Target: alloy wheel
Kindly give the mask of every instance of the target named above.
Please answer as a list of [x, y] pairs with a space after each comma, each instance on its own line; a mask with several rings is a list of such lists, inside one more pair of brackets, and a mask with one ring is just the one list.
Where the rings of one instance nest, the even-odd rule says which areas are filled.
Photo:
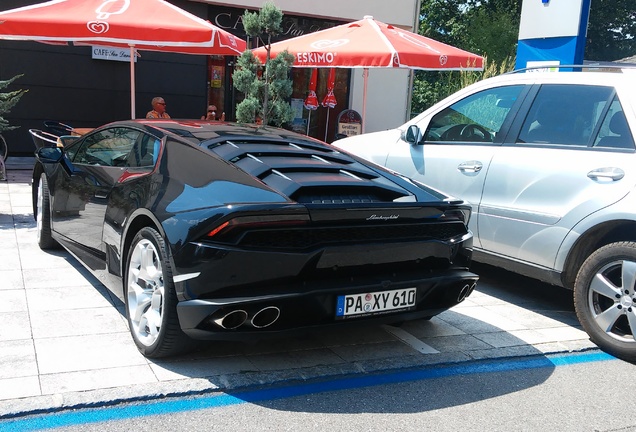
[[42, 227], [43, 221], [43, 181], [41, 177], [38, 184], [36, 205], [36, 209], [37, 213], [36, 218], [36, 224], [37, 240], [39, 244], [40, 242], [42, 234], [43, 225]]
[[636, 325], [636, 262], [628, 260], [617, 260], [603, 266], [592, 278], [588, 294], [588, 303], [591, 314], [596, 325], [610, 337], [622, 342], [635, 343]]
[[152, 345], [159, 337], [163, 319], [165, 292], [161, 260], [154, 244], [146, 239], [141, 239], [134, 247], [130, 257], [128, 273], [128, 287], [127, 291], [128, 301], [128, 313], [133, 331], [138, 341], [146, 346]]

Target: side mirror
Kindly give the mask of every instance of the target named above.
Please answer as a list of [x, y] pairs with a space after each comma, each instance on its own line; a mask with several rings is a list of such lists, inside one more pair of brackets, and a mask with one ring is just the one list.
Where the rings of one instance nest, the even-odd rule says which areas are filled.
[[58, 147], [43, 147], [38, 149], [36, 153], [38, 160], [43, 163], [57, 163], [61, 160], [63, 156], [63, 152], [62, 148]]
[[405, 140], [409, 143], [413, 145], [417, 145], [422, 139], [422, 133], [418, 126], [416, 125], [410, 125], [407, 130], [405, 134]]

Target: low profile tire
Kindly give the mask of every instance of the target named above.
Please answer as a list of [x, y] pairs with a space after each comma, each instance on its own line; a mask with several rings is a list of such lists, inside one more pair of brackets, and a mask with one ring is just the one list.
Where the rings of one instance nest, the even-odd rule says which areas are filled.
[[619, 242], [604, 246], [589, 256], [582, 266], [577, 276], [574, 291], [574, 303], [578, 319], [592, 341], [605, 351], [621, 359], [632, 362], [636, 361], [636, 242]]
[[132, 242], [126, 262], [125, 289], [126, 313], [131, 333], [135, 343], [142, 354], [149, 358], [159, 358], [180, 354], [190, 349], [193, 345], [193, 341], [182, 332], [178, 320], [176, 308], [177, 301], [166, 244], [160, 234], [153, 228], [145, 227], [136, 234]]
[[36, 215], [35, 215], [37, 231], [37, 239], [39, 247], [44, 250], [58, 248], [58, 243], [52, 238], [51, 229], [51, 219], [50, 194], [46, 177], [44, 173], [42, 173], [39, 180], [36, 198]]

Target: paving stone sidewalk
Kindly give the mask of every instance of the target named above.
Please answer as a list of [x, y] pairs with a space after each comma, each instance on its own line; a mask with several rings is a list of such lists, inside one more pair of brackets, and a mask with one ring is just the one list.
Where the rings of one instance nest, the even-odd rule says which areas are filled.
[[[0, 183], [0, 419], [22, 414], [76, 406], [98, 405], [117, 401], [201, 392], [230, 390], [246, 386], [310, 380], [329, 377], [501, 357], [523, 356], [596, 349], [581, 329], [570, 307], [552, 307], [518, 295], [519, 289], [508, 293], [500, 288], [501, 282], [482, 277], [478, 289], [465, 302], [429, 321], [410, 322], [401, 327], [377, 326], [371, 328], [322, 332], [291, 339], [241, 343], [227, 342], [204, 344], [199, 351], [179, 358], [150, 361], [138, 352], [128, 332], [122, 305], [66, 251], [40, 251], [36, 241], [36, 227], [31, 208], [31, 158], [9, 158], [7, 162], [7, 180]], [[502, 283], [518, 284], [518, 279]], [[522, 283], [535, 283], [521, 278]]]

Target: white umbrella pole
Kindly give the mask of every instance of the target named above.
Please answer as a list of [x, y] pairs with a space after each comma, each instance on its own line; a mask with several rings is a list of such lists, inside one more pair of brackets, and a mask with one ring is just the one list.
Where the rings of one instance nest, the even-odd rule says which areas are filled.
[[329, 118], [329, 113], [330, 107], [327, 107], [327, 116], [326, 121], [325, 136], [324, 140], [326, 143], [327, 139], [328, 132]]
[[312, 110], [307, 110], [309, 111], [308, 118], [307, 126], [306, 135], [309, 135], [309, 129], [310, 125], [311, 113]]
[[135, 50], [133, 45], [130, 45], [130, 71], [131, 93], [131, 119], [135, 119], [135, 92], [136, 94], [135, 85]]
[[366, 117], [366, 111], [367, 89], [367, 85], [368, 75], [369, 71], [368, 68], [364, 68], [363, 73], [363, 97], [362, 118], [362, 133], [365, 133]]

